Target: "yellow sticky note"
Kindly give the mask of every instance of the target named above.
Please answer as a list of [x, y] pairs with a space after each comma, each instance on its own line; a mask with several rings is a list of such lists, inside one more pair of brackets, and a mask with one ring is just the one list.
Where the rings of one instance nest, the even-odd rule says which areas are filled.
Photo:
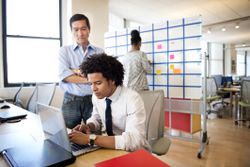
[[173, 70], [174, 70], [174, 64], [170, 64], [170, 69]]
[[161, 70], [159, 69], [157, 69], [156, 72], [157, 75], [160, 75], [161, 74]]

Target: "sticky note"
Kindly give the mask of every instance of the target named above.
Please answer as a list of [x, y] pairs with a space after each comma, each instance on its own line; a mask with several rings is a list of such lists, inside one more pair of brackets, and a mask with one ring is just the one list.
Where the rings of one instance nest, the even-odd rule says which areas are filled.
[[170, 57], [170, 59], [174, 59], [175, 58], [174, 54], [171, 54]]
[[157, 75], [160, 75], [161, 74], [161, 70], [159, 69], [157, 69], [156, 72]]
[[157, 49], [162, 49], [162, 44], [158, 44], [157, 47]]
[[174, 64], [170, 64], [170, 69], [173, 70], [174, 70]]
[[181, 69], [174, 69], [173, 72], [175, 74], [180, 74], [181, 73]]

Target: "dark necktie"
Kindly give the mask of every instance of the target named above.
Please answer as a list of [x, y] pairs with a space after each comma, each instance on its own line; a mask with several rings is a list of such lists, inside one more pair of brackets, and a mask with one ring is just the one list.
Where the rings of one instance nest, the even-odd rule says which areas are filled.
[[106, 106], [105, 115], [106, 123], [105, 121], [106, 125], [106, 129], [108, 136], [113, 136], [112, 123], [111, 107], [111, 103], [112, 101], [110, 99], [106, 98]]

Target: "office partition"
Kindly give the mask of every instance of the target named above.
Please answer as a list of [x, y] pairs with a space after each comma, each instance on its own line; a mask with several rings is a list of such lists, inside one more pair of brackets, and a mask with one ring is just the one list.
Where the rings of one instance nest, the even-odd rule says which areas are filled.
[[[166, 126], [170, 127], [180, 116], [173, 113], [177, 112], [181, 114], [185, 113], [183, 117], [186, 117], [186, 113], [193, 114], [193, 108], [185, 108], [183, 105], [189, 102], [192, 107], [193, 101], [191, 100], [199, 100], [202, 96], [202, 78], [201, 43], [201, 23], [202, 25], [201, 17], [193, 17], [189, 18], [185, 18], [176, 20], [168, 20], [163, 22], [131, 28], [123, 29], [119, 31], [111, 32], [107, 32], [105, 35], [105, 52], [110, 55], [121, 57], [125, 55], [130, 50], [130, 33], [132, 29], [136, 29], [141, 32], [142, 44], [141, 50], [145, 52], [148, 58], [152, 63], [152, 72], [147, 75], [150, 90], [162, 89], [164, 91], [165, 103], [169, 100], [170, 103], [174, 101], [173, 99], [178, 99], [178, 104], [182, 110], [175, 110], [172, 108], [166, 108]], [[190, 128], [184, 128], [182, 130], [189, 129], [186, 131], [190, 132]], [[200, 110], [198, 107], [196, 112], [199, 114]], [[192, 115], [190, 119], [192, 123]]]

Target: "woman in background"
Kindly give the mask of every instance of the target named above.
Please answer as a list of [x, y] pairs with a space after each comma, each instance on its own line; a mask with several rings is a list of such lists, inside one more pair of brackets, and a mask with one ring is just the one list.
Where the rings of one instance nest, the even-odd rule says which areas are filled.
[[141, 45], [141, 39], [140, 34], [138, 30], [132, 30], [131, 33], [131, 49], [126, 55], [122, 57], [121, 61], [124, 67], [125, 71], [124, 81], [123, 83], [125, 87], [128, 87], [136, 91], [140, 91], [147, 90], [149, 89], [146, 74], [150, 72], [151, 70], [151, 66], [149, 60], [148, 60], [146, 55], [144, 52], [140, 51]]

